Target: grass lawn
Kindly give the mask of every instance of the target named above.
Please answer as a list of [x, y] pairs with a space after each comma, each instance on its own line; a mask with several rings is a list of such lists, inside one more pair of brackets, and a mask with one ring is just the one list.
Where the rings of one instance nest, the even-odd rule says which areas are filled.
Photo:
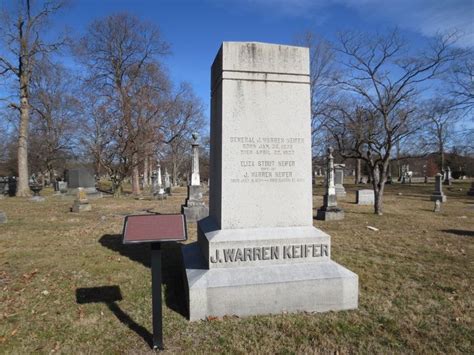
[[[332, 235], [332, 258], [359, 275], [359, 308], [354, 311], [288, 314], [242, 318], [231, 317], [194, 322], [186, 321], [178, 244], [165, 244], [163, 257], [164, 339], [167, 353], [355, 353], [474, 353], [474, 327], [474, 198], [466, 195], [470, 182], [456, 182], [446, 192], [449, 200], [442, 207], [442, 213], [433, 213], [433, 202], [428, 200], [434, 185], [387, 185], [384, 216], [374, 216], [372, 206], [355, 206], [355, 186], [347, 186], [347, 198], [339, 202], [346, 212], [346, 220], [334, 222], [315, 221], [315, 225]], [[166, 201], [135, 200], [130, 198], [91, 200], [93, 211], [77, 214], [69, 212], [73, 199], [53, 196], [50, 191], [45, 191], [46, 201], [41, 203], [17, 198], [0, 199], [0, 209], [7, 213], [8, 223], [0, 226], [0, 353], [148, 353], [151, 334], [151, 299], [150, 256], [147, 246], [122, 246], [120, 236], [124, 215], [151, 210], [164, 213], [178, 213], [185, 197], [185, 188], [181, 188]], [[314, 207], [322, 205], [322, 187], [315, 188]], [[196, 227], [189, 223], [188, 230], [191, 242], [196, 239]], [[367, 226], [377, 227], [379, 231], [368, 230]], [[102, 286], [100, 293], [90, 289]], [[76, 297], [92, 293], [94, 297]]]

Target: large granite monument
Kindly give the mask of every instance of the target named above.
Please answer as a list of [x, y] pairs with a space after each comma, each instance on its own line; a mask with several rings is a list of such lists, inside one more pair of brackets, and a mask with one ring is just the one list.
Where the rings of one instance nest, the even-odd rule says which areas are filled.
[[330, 236], [313, 226], [312, 203], [310, 102], [309, 52], [307, 48], [259, 43], [224, 42], [212, 66], [211, 91], [210, 209], [209, 217], [198, 222], [198, 242], [183, 247], [187, 296], [190, 320], [204, 319], [209, 316], [237, 315], [241, 316], [287, 312], [344, 310], [358, 307], [358, 276], [331, 260]]
[[89, 170], [85, 168], [66, 169], [65, 175], [65, 179], [67, 183], [68, 194], [75, 195], [78, 193], [78, 188], [82, 188], [85, 193], [90, 194], [98, 194], [96, 187], [96, 182], [93, 173]]
[[195, 222], [201, 220], [209, 215], [209, 209], [204, 203], [199, 170], [199, 137], [197, 133], [193, 133], [192, 136], [193, 140], [192, 145], [192, 169], [190, 183], [188, 186], [188, 193], [185, 205], [182, 206], [182, 213], [185, 215], [188, 222]]

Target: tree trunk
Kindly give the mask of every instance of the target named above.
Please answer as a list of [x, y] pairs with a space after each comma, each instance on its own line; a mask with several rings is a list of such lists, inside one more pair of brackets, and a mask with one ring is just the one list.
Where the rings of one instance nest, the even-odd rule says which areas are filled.
[[31, 195], [29, 187], [28, 160], [28, 141], [29, 119], [29, 111], [28, 92], [27, 87], [28, 83], [27, 74], [23, 73], [20, 78], [20, 119], [18, 143], [17, 160], [18, 158], [18, 176], [16, 197], [27, 197]]
[[444, 171], [445, 165], [445, 161], [444, 146], [443, 142], [440, 142], [439, 152], [440, 158], [440, 170], [443, 171]]
[[172, 173], [173, 177], [173, 186], [177, 186], [178, 185], [177, 178], [177, 163], [175, 157], [173, 157], [173, 169]]
[[112, 186], [113, 194], [114, 198], [119, 198], [121, 196], [122, 192], [122, 184], [123, 183], [112, 180]]
[[385, 184], [387, 180], [387, 173], [390, 160], [384, 162], [381, 170], [379, 164], [375, 165], [371, 170], [372, 179], [372, 183], [374, 191], [374, 213], [378, 215], [383, 215], [383, 197]]
[[136, 196], [140, 194], [140, 188], [139, 179], [140, 181], [138, 162], [137, 153], [134, 153], [132, 157], [132, 162], [133, 166], [132, 171], [132, 194]]
[[145, 157], [143, 164], [143, 188], [145, 189], [149, 184], [149, 161], [148, 157]]

